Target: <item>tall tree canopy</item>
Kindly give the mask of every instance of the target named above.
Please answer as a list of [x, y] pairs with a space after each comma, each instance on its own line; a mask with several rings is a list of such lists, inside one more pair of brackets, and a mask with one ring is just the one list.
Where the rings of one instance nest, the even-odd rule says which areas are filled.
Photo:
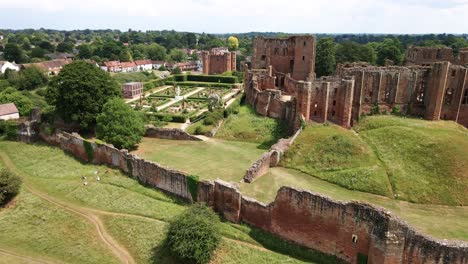
[[55, 106], [57, 114], [66, 122], [75, 122], [79, 124], [82, 129], [89, 130], [93, 128], [96, 122], [96, 116], [100, 114], [105, 103], [112, 98], [121, 96], [121, 92], [117, 83], [108, 73], [101, 70], [95, 66], [84, 61], [76, 61], [63, 67], [60, 73], [53, 79], [47, 93], [46, 97], [49, 103]]
[[140, 113], [134, 110], [129, 106], [120, 98], [112, 98], [104, 106], [101, 114], [97, 117], [96, 136], [100, 139], [112, 144], [118, 148], [132, 149], [140, 142], [145, 130], [144, 127], [143, 117]]
[[336, 65], [336, 61], [335, 57], [336, 53], [336, 46], [332, 38], [323, 38], [318, 41], [317, 45], [316, 66], [316, 72], [318, 77], [331, 75], [334, 73]]

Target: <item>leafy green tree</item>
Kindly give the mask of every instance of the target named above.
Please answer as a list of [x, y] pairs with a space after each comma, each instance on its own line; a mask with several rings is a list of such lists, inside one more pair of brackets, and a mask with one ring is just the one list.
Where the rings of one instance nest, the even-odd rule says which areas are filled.
[[42, 41], [38, 46], [43, 49], [48, 51], [49, 52], [54, 52], [55, 50], [55, 48], [50, 42], [46, 41]]
[[180, 74], [182, 74], [182, 71], [180, 67], [175, 67], [172, 71], [171, 73], [175, 75]]
[[162, 46], [158, 45], [157, 43], [153, 43], [146, 48], [147, 58], [148, 58], [152, 60], [163, 60], [166, 58], [167, 54], [167, 53], [166, 49]]
[[333, 74], [335, 70], [336, 64], [336, 46], [332, 38], [323, 38], [318, 41], [317, 45], [316, 68], [316, 72], [318, 77], [323, 76], [328, 76]]
[[125, 48], [126, 49], [122, 49], [119, 55], [119, 60], [123, 62], [128, 62], [133, 61], [132, 55], [130, 54], [129, 50]]
[[46, 99], [50, 105], [54, 105], [59, 116], [66, 122], [76, 122], [85, 130], [89, 130], [93, 128], [96, 122], [96, 116], [100, 114], [105, 103], [112, 98], [121, 96], [121, 91], [116, 81], [108, 73], [101, 70], [95, 66], [84, 61], [76, 61], [63, 67], [61, 71], [52, 81], [46, 95]]
[[400, 64], [403, 60], [403, 54], [401, 50], [401, 44], [399, 40], [397, 39], [392, 39], [386, 38], [377, 48], [377, 64], [382, 65], [384, 65], [387, 59], [393, 61], [396, 65]]
[[35, 47], [37, 48], [33, 48], [31, 52], [31, 57], [34, 58], [44, 58], [46, 53], [47, 52], [43, 49], [39, 47]]
[[38, 87], [46, 85], [48, 81], [48, 77], [46, 76], [45, 72], [40, 69], [36, 67], [28, 67], [20, 72], [20, 78], [18, 84], [18, 88], [21, 90], [32, 90], [38, 88]]
[[118, 148], [133, 149], [140, 141], [145, 131], [143, 119], [141, 113], [135, 111], [120, 98], [115, 98], [109, 100], [104, 106], [102, 112], [98, 115], [97, 119], [96, 134], [98, 138], [112, 144]]
[[20, 92], [15, 89], [11, 87], [4, 89], [0, 94], [0, 104], [10, 103], [14, 103], [18, 109], [21, 116], [26, 116], [30, 113], [33, 106], [33, 104], [31, 100]]
[[91, 45], [87, 44], [83, 44], [78, 47], [78, 57], [82, 59], [90, 59], [93, 55], [93, 51], [91, 47]]
[[194, 204], [187, 211], [176, 218], [169, 226], [166, 243], [172, 255], [186, 263], [195, 263], [200, 264], [209, 263], [209, 262], [221, 240], [220, 223], [219, 217], [209, 208], [202, 204]]
[[163, 65], [161, 65], [158, 70], [161, 71], [166, 71], [167, 70], [165, 66]]
[[21, 179], [16, 175], [10, 171], [6, 169], [2, 169], [1, 171], [0, 169], [0, 206], [4, 205], [10, 201], [19, 193], [21, 185]]
[[72, 53], [75, 45], [71, 42], [67, 42], [62, 42], [57, 45], [57, 51], [60, 52], [67, 52]]
[[4, 52], [4, 56], [5, 60], [14, 62], [19, 63], [25, 62], [24, 61], [24, 53], [22, 49], [16, 44], [9, 43], [5, 45]]
[[338, 63], [351, 62], [367, 62], [372, 63], [375, 57], [375, 53], [371, 46], [359, 44], [355, 42], [348, 41], [338, 45], [336, 52], [336, 60]]
[[185, 51], [178, 49], [172, 49], [169, 55], [170, 60], [176, 62], [180, 62], [187, 61], [187, 55]]
[[235, 51], [239, 49], [239, 42], [238, 38], [234, 37], [235, 36], [230, 36], [228, 39], [228, 47], [230, 51]]

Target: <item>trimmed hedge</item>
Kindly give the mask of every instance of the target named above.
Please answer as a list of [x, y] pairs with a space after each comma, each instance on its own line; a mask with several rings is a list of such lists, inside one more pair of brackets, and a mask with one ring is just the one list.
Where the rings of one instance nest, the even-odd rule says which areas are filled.
[[189, 75], [173, 75], [175, 81], [178, 82], [188, 82], [186, 81], [193, 82], [201, 82], [218, 83], [222, 83], [233, 84], [238, 83], [238, 78], [234, 76], [211, 75], [193, 75], [187, 74]]
[[144, 83], [144, 91], [147, 91], [152, 89], [153, 88], [165, 85], [167, 80], [168, 79], [155, 79], [157, 80], [152, 80]]
[[[235, 86], [234, 84], [218, 83], [200, 82], [194, 82], [189, 81], [185, 82], [177, 82], [176, 85], [183, 86], [198, 86], [212, 88], [221, 88], [230, 89], [234, 87]], [[166, 80], [165, 84], [168, 85], [172, 85], [174, 84], [173, 81], [168, 81]]]
[[155, 117], [161, 120], [168, 122], [181, 123], [185, 123], [188, 117], [189, 116], [183, 115], [175, 115], [160, 113], [147, 113], [146, 115], [148, 116]]

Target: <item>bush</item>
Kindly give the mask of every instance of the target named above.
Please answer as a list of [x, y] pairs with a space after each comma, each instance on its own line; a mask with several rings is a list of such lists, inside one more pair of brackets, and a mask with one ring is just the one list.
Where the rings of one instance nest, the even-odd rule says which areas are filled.
[[220, 228], [220, 221], [218, 216], [209, 208], [201, 204], [195, 204], [189, 208], [186, 212], [178, 216], [170, 225], [167, 236], [167, 245], [171, 254], [175, 257], [179, 258], [185, 262], [201, 264], [209, 262], [215, 250], [221, 241]]
[[0, 133], [4, 135], [8, 140], [15, 140], [17, 139], [18, 131], [18, 124], [15, 122], [11, 120], [3, 121], [5, 120], [0, 120]]
[[206, 125], [216, 125], [219, 121], [223, 119], [224, 116], [223, 111], [218, 111], [220, 110], [212, 112], [207, 112], [206, 116], [203, 122], [205, 126]]
[[2, 169], [1, 171], [0, 169], [0, 206], [4, 205], [13, 199], [19, 192], [21, 184], [21, 179], [10, 171], [6, 169]]

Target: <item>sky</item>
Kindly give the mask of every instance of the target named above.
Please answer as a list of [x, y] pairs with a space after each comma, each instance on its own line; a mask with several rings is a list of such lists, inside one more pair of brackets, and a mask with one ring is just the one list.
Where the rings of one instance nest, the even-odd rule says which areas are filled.
[[0, 0], [0, 28], [7, 29], [41, 28], [70, 30], [81, 29], [160, 30], [170, 30], [213, 33], [270, 32], [309, 33], [395, 33], [410, 34], [433, 33], [468, 33], [468, 0], [319, 0], [162, 0]]

